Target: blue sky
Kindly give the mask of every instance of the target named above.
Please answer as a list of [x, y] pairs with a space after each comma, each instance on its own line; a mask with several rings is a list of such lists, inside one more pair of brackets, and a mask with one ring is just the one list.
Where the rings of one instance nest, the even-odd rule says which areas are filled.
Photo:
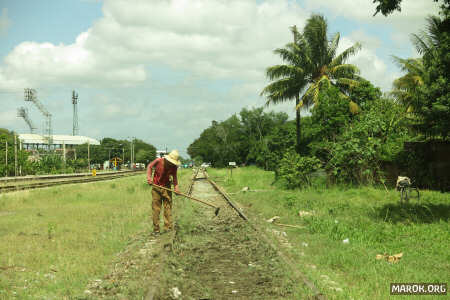
[[[79, 95], [79, 112], [80, 134], [100, 139], [104, 137], [127, 138], [134, 136], [160, 147], [177, 148], [184, 155], [187, 147], [213, 120], [223, 120], [245, 107], [262, 106], [265, 100], [258, 95], [267, 82], [264, 76], [264, 68], [281, 62], [271, 51], [290, 41], [289, 26], [296, 24], [301, 29], [311, 13], [323, 13], [329, 22], [329, 34], [340, 31], [342, 50], [357, 41], [363, 42], [363, 50], [350, 61], [360, 67], [362, 75], [388, 92], [393, 79], [402, 74], [392, 62], [391, 55], [406, 57], [417, 56], [409, 40], [409, 35], [423, 28], [426, 16], [438, 12], [438, 5], [431, 1], [403, 0], [402, 13], [395, 13], [387, 18], [380, 15], [373, 18], [374, 6], [371, 0], [313, 0], [290, 1], [284, 0], [267, 0], [263, 1], [181, 0], [170, 1], [118, 0], [42, 0], [36, 1], [14, 0], [0, 0], [0, 100], [2, 104], [0, 115], [0, 126], [20, 132], [28, 132], [25, 122], [15, 116], [18, 106], [27, 106], [38, 131], [42, 133], [42, 118], [36, 109], [23, 101], [23, 89], [27, 87], [35, 88], [41, 101], [53, 113], [54, 134], [70, 134], [72, 129], [71, 91], [75, 89]], [[269, 108], [294, 115], [292, 102]]]

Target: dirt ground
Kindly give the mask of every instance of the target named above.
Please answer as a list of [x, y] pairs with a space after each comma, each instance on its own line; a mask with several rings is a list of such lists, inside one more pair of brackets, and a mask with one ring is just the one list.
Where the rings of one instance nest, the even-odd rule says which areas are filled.
[[[153, 297], [155, 299], [292, 299], [296, 284], [275, 252], [259, 238], [254, 230], [230, 208], [209, 183], [205, 180], [197, 180], [194, 186], [192, 196], [207, 200], [221, 207], [219, 216], [215, 217], [213, 209], [195, 204], [190, 204], [185, 205], [186, 211], [180, 212], [175, 240], [162, 272], [162, 283]], [[193, 208], [188, 210], [189, 205]]]
[[299, 299], [298, 294], [302, 284], [294, 280], [288, 269], [274, 250], [259, 236], [255, 230], [234, 211], [206, 180], [197, 180], [194, 185], [192, 195], [221, 207], [219, 215], [215, 217], [213, 208], [178, 197], [174, 199], [175, 230], [154, 238], [149, 232], [138, 233], [123, 252], [119, 253], [111, 273], [100, 279], [93, 279], [87, 286], [86, 291], [76, 299], [143, 299], [147, 300], [164, 299]]

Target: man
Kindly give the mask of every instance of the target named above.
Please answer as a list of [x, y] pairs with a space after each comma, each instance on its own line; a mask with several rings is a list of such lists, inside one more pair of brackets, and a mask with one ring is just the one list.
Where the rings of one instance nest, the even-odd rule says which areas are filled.
[[[177, 150], [173, 150], [173, 151], [161, 158], [157, 158], [148, 165], [147, 170], [147, 180], [150, 185], [153, 185], [152, 190], [152, 199], [153, 197], [152, 206], [153, 230], [155, 235], [160, 234], [160, 229], [159, 225], [160, 221], [160, 213], [162, 202], [164, 206], [164, 228], [166, 231], [174, 229], [173, 228], [171, 212], [172, 206], [172, 193], [156, 186], [161, 186], [171, 188], [170, 175], [172, 178], [175, 192], [179, 193], [177, 174], [177, 168], [181, 163], [179, 159], [179, 154]], [[154, 175], [152, 179], [152, 169], [155, 168]]]

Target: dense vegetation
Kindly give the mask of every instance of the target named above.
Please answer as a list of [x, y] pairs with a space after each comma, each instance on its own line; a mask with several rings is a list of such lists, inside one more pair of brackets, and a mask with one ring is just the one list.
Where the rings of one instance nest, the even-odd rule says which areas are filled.
[[[189, 155], [197, 160], [207, 161], [218, 167], [223, 167], [233, 160], [239, 164], [254, 164], [267, 170], [272, 170], [283, 179], [288, 187], [311, 186], [323, 171], [327, 174], [327, 183], [361, 184], [385, 182], [384, 165], [396, 162], [400, 167], [411, 164], [406, 160], [403, 146], [405, 141], [449, 140], [450, 122], [450, 86], [448, 81], [450, 66], [450, 54], [449, 18], [432, 16], [427, 19], [428, 25], [425, 32], [412, 36], [413, 43], [422, 57], [417, 59], [393, 58], [406, 74], [393, 82], [393, 89], [391, 93], [383, 95], [379, 88], [358, 75], [358, 67], [345, 64], [345, 60], [356, 52], [361, 47], [358, 43], [336, 56], [336, 50], [339, 43], [339, 32], [328, 41], [326, 20], [322, 16], [314, 15], [307, 21], [303, 32], [299, 32], [295, 26], [291, 28], [295, 41], [275, 51], [286, 64], [267, 68], [267, 77], [274, 81], [262, 90], [262, 95], [267, 96], [267, 105], [295, 99], [297, 111], [296, 121], [289, 121], [285, 113], [265, 112], [263, 108], [246, 109], [222, 122], [214, 121], [188, 148]], [[300, 111], [302, 107], [309, 108], [307, 116], [302, 118], [300, 131]], [[425, 167], [417, 165], [417, 169]]]

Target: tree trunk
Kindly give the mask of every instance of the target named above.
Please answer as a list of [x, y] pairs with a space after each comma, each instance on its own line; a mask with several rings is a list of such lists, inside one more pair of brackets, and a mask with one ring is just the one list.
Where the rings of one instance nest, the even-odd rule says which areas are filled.
[[301, 136], [300, 117], [300, 108], [297, 109], [297, 105], [298, 105], [300, 101], [299, 99], [299, 95], [296, 95], [296, 139], [296, 151], [299, 155], [300, 153], [300, 148]]

